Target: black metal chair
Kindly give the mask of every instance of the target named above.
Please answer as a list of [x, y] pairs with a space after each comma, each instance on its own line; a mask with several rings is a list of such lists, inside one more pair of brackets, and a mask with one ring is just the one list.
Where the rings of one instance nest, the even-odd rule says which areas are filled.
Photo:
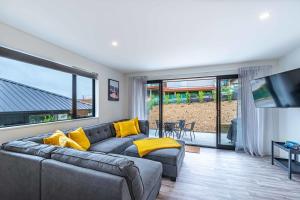
[[228, 130], [227, 137], [228, 141], [229, 139], [230, 141], [233, 145], [236, 141], [237, 129], [237, 120], [236, 118], [232, 120], [231, 119], [231, 123], [230, 126]]
[[186, 122], [185, 120], [178, 120], [178, 123], [176, 124], [175, 131], [177, 135], [177, 138], [180, 139], [182, 135], [181, 135], [183, 130], [184, 130]]
[[[195, 123], [197, 122], [194, 122], [186, 124], [184, 129], [183, 129], [185, 136], [186, 134], [186, 132], [190, 132], [190, 138], [192, 142], [193, 138], [194, 137], [195, 140], [195, 135], [194, 131]], [[187, 127], [190, 126], [190, 128]], [[192, 136], [193, 134], [193, 137]]]
[[176, 135], [175, 129], [176, 131], [176, 123], [172, 122], [165, 122], [164, 125], [164, 134], [167, 138], [168, 134], [171, 138], [171, 135], [174, 139], [174, 132]]
[[156, 135], [159, 130], [159, 120], [154, 121], [156, 122], [156, 126], [155, 135], [156, 137]]

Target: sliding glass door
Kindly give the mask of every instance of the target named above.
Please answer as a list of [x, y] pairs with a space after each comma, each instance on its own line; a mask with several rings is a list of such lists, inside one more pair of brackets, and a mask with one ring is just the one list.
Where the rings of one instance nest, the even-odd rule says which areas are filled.
[[234, 148], [236, 136], [237, 100], [238, 80], [236, 75], [230, 76], [207, 77], [201, 78], [179, 79], [151, 81], [147, 82], [147, 111], [150, 128], [150, 137], [171, 137], [177, 139], [184, 140], [186, 144], [200, 146], [220, 148], [230, 149]]
[[218, 77], [217, 81], [218, 89], [217, 118], [217, 147], [220, 148], [230, 149], [234, 149], [235, 144], [236, 140], [237, 128], [237, 115], [238, 105], [237, 101], [238, 89], [238, 79], [237, 75], [226, 76]]
[[216, 77], [207, 77], [205, 78], [195, 78], [187, 79], [165, 80], [163, 82], [163, 132], [164, 136], [171, 137], [178, 139], [184, 140], [186, 144], [203, 146], [216, 147]]

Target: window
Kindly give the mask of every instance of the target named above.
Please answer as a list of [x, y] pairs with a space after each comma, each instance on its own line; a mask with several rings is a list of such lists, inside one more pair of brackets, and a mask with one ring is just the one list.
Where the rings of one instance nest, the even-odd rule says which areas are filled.
[[88, 117], [93, 116], [93, 111], [92, 107], [93, 103], [93, 82], [94, 80], [92, 79], [80, 76], [77, 76], [77, 81], [76, 79], [77, 87], [77, 117], [80, 118]]
[[72, 71], [72, 68], [17, 52], [0, 47], [0, 127], [14, 126], [18, 125], [43, 123], [95, 116], [95, 104], [94, 100], [95, 88], [95, 74], [91, 77], [87, 76], [87, 72], [80, 74], [80, 70]]

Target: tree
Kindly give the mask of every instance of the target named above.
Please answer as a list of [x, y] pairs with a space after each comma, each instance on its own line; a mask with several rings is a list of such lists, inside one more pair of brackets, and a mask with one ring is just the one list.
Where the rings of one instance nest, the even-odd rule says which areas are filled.
[[199, 102], [204, 102], [204, 99], [205, 95], [203, 91], [199, 91], [198, 94]]

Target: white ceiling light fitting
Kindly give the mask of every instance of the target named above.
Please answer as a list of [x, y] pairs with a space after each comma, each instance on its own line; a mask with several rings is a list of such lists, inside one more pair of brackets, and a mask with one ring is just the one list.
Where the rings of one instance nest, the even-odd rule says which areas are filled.
[[259, 19], [263, 21], [269, 19], [270, 17], [270, 13], [268, 12], [263, 12], [259, 15]]
[[119, 46], [118, 45], [118, 42], [116, 41], [112, 41], [111, 45], [115, 47]]

